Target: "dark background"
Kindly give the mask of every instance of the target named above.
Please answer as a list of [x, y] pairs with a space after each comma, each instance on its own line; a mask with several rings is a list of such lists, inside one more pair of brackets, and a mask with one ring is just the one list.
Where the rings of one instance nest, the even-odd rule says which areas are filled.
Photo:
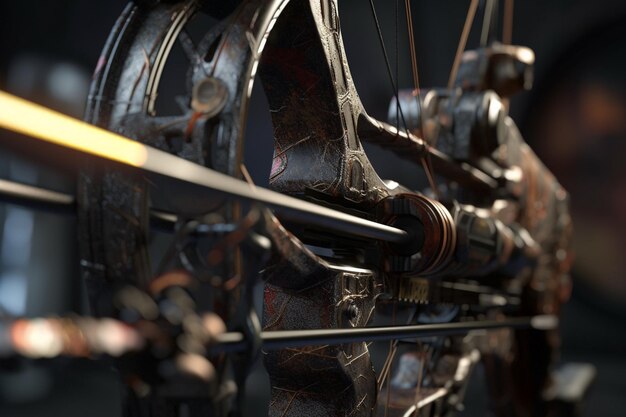
[[[626, 4], [620, 1], [528, 0], [515, 2], [514, 43], [531, 47], [536, 53], [535, 86], [532, 92], [518, 94], [512, 101], [511, 112], [525, 137], [571, 194], [577, 233], [575, 243], [578, 259], [574, 269], [574, 295], [562, 315], [563, 361], [593, 362], [599, 375], [586, 404], [585, 416], [623, 416], [626, 409], [626, 333], [624, 325], [626, 314], [626, 144]], [[92, 72], [109, 30], [126, 2], [122, 0], [88, 1], [1, 0], [0, 7], [0, 88], [80, 118]], [[82, 309], [77, 269], [74, 219], [3, 204], [0, 208], [0, 313], [35, 316]], [[0, 371], [0, 415], [89, 415], [118, 416], [119, 396], [114, 374], [106, 364], [57, 362], [51, 369], [31, 365], [18, 371]], [[367, 110], [373, 115], [384, 119], [391, 93], [367, 0], [343, 0], [339, 6], [345, 44], [355, 83]], [[412, 2], [421, 86], [445, 86], [469, 2], [456, 0], [421, 0]], [[72, 192], [72, 175], [62, 169], [28, 161], [7, 151], [0, 154], [0, 177]], [[271, 140], [268, 116], [262, 111], [252, 111], [249, 126], [259, 144], [248, 147], [246, 164], [259, 184], [265, 183]], [[390, 154], [373, 150], [372, 161], [383, 176], [409, 184], [414, 181], [413, 166], [394, 159]], [[395, 58], [394, 6], [392, 1], [376, 1], [377, 7], [393, 65]], [[409, 57], [403, 16], [399, 17], [400, 87], [411, 88]], [[484, 402], [479, 373], [468, 395], [466, 416], [483, 415]], [[254, 397], [263, 398], [268, 389], [260, 372], [250, 382]], [[262, 94], [256, 92], [252, 106], [264, 109]], [[470, 38], [469, 47], [477, 45], [476, 29]]]

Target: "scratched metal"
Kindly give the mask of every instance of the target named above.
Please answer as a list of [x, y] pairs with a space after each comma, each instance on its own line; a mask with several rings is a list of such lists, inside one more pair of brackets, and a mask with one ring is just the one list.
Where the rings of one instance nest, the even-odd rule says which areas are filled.
[[[240, 3], [229, 17], [209, 30], [196, 46], [183, 32], [188, 21], [201, 10], [221, 19], [236, 7], [196, 1], [156, 2], [146, 0], [127, 7], [114, 28], [97, 67], [85, 119], [195, 162], [238, 177], [248, 101], [258, 71], [270, 106], [276, 142], [270, 182], [272, 189], [359, 213], [366, 217], [390, 219], [384, 208], [408, 190], [388, 187], [373, 170], [360, 141], [374, 142], [416, 162], [428, 153], [438, 174], [472, 191], [458, 198], [466, 209], [487, 211], [491, 217], [513, 228], [524, 228], [543, 251], [536, 265], [529, 266], [511, 279], [500, 275], [480, 277], [481, 283], [499, 290], [521, 290], [521, 315], [559, 313], [560, 303], [566, 298], [570, 225], [566, 193], [523, 141], [513, 122], [507, 118], [505, 144], [490, 155], [506, 175], [505, 180], [482, 168], [481, 161], [460, 161], [428, 146], [420, 137], [369, 117], [358, 98], [346, 61], [335, 0], [247, 0]], [[263, 275], [266, 279], [263, 327], [268, 330], [354, 327], [367, 325], [385, 280], [402, 279], [406, 270], [394, 270], [389, 264], [407, 260], [389, 256], [390, 248], [358, 242], [373, 253], [377, 270], [333, 266], [310, 252], [300, 241], [276, 224], [268, 229], [273, 245], [273, 256]], [[143, 177], [113, 170], [96, 171], [87, 167], [80, 180], [78, 198], [80, 229], [81, 267], [95, 315], [114, 315], [111, 299], [116, 284], [130, 282], [144, 289], [152, 278], [148, 249], [149, 204], [159, 200], [159, 189], [150, 196], [150, 186]], [[376, 413], [376, 379], [365, 343], [274, 351], [264, 356], [272, 387], [270, 414], [274, 416], [368, 416]], [[492, 395], [492, 409], [499, 415], [545, 415], [548, 410], [540, 395], [549, 382], [548, 371], [559, 341], [556, 332], [502, 331], [474, 344], [482, 351]], [[160, 70], [174, 42], [181, 42], [189, 60], [186, 99], [190, 99], [192, 87], [206, 77], [218, 78], [228, 92], [224, 107], [217, 117], [192, 123], [192, 108], [184, 109], [181, 115], [155, 115]], [[237, 218], [236, 205], [220, 200], [194, 202], [193, 195], [186, 201], [169, 201], [182, 220], [212, 211], [228, 222]], [[466, 249], [451, 237], [434, 246], [432, 232], [421, 264], [452, 258], [451, 252]], [[459, 213], [438, 203], [428, 205], [434, 214], [430, 226], [452, 237], [454, 224], [448, 212]], [[214, 291], [212, 308], [228, 320], [237, 306], [237, 293]], [[429, 386], [416, 396], [415, 389], [390, 393], [398, 413], [439, 387]], [[476, 267], [454, 275], [448, 266], [462, 263], [444, 262], [433, 267], [434, 278], [478, 279]], [[436, 301], [466, 303], [430, 284], [427, 294], [408, 294], [417, 302]], [[156, 413], [177, 415], [176, 402], [153, 395], [149, 408]], [[356, 267], [355, 242], [338, 242], [334, 249]], [[194, 414], [220, 395], [218, 384], [207, 386]], [[239, 272], [234, 254], [228, 254], [219, 273], [228, 278]], [[456, 359], [467, 353], [455, 338], [447, 355]], [[447, 412], [452, 396], [437, 397], [437, 410]], [[214, 401], [212, 413], [225, 416], [225, 403]], [[170, 124], [181, 116], [187, 122], [172, 128]], [[507, 203], [498, 207], [492, 201], [504, 198]], [[483, 262], [493, 265], [496, 253]], [[446, 364], [433, 357], [435, 367]], [[174, 147], [172, 137], [184, 140]], [[424, 202], [424, 197], [414, 193], [412, 197]], [[421, 270], [408, 271], [419, 278]], [[225, 362], [216, 360], [219, 370]]]
[[[374, 310], [375, 298], [381, 289], [378, 278], [373, 272], [365, 269], [335, 267], [322, 260], [302, 246], [300, 242], [278, 225], [271, 236], [275, 246], [274, 258], [264, 272], [265, 280], [263, 326], [264, 330], [286, 330], [360, 327], [367, 324]], [[269, 415], [274, 416], [316, 416], [371, 415], [376, 405], [376, 377], [371, 362], [367, 346], [364, 342], [337, 345], [328, 345], [286, 349], [264, 353], [264, 362], [270, 377], [272, 394]]]
[[[523, 140], [513, 121], [509, 117], [506, 121], [507, 133], [507, 153], [496, 151], [496, 159], [504, 165], [517, 169], [523, 174], [519, 180], [511, 183], [511, 192], [519, 198], [519, 205], [511, 212], [500, 212], [501, 217], [514, 217], [516, 222], [526, 229], [541, 248], [541, 254], [535, 267], [529, 273], [520, 274], [523, 284], [521, 314], [533, 314], [539, 312], [559, 315], [562, 304], [569, 298], [570, 284], [569, 271], [572, 260], [571, 242], [572, 226], [569, 210], [569, 196], [555, 178]], [[550, 372], [557, 358], [560, 343], [558, 329], [549, 331], [523, 330], [515, 331], [514, 338], [516, 342], [506, 354], [490, 355], [487, 364], [489, 385], [492, 389], [492, 407], [498, 415], [543, 415], [548, 414], [550, 405], [544, 401], [544, 392], [552, 383]], [[503, 386], [509, 386], [506, 396], [510, 397], [510, 402], [501, 402]]]
[[[197, 45], [193, 45], [184, 32], [185, 25], [201, 10], [221, 19], [231, 9], [192, 0], [173, 2], [157, 2], [147, 1], [129, 4], [116, 23], [101, 55], [91, 88], [85, 120], [230, 175], [238, 176], [242, 157], [243, 135], [250, 91], [268, 28], [279, 14], [283, 1], [243, 1], [231, 18], [209, 29]], [[197, 215], [213, 212], [228, 222], [237, 219], [236, 205], [221, 200], [199, 201], [191, 194], [180, 200], [172, 200], [173, 187], [167, 190], [156, 189], [140, 175], [131, 175], [117, 168], [97, 169], [86, 167], [80, 178], [78, 189], [79, 237], [81, 252], [81, 273], [86, 283], [93, 314], [101, 316], [117, 315], [112, 298], [116, 287], [122, 283], [131, 283], [145, 289], [153, 277], [149, 255], [149, 206], [154, 202], [179, 214], [179, 224]], [[182, 109], [181, 114], [163, 115], [155, 113], [161, 70], [168, 59], [170, 47], [180, 42], [188, 58], [186, 102], [190, 102], [193, 85], [204, 77], [215, 76], [226, 88], [229, 95], [222, 111], [212, 119], [192, 124], [193, 108]], [[167, 385], [153, 375], [151, 395], [139, 399], [129, 385], [124, 408], [127, 415], [135, 415], [140, 408], [158, 415], [178, 415], [182, 397], [193, 415], [224, 415], [230, 404], [230, 396], [222, 396], [222, 401], [210, 400], [218, 397], [225, 388], [219, 383], [206, 385], [199, 391], [192, 383], [187, 393], [180, 393], [183, 386]], [[218, 312], [228, 321], [234, 313], [238, 300], [238, 291], [221, 291], [204, 284], [205, 291], [197, 296], [209, 302], [201, 307]], [[237, 274], [235, 251], [230, 251], [216, 270], [221, 279], [229, 279]], [[117, 363], [121, 373], [132, 376], [138, 365], [129, 361]], [[219, 369], [225, 366], [223, 358], [217, 358], [214, 365]], [[157, 372], [155, 363], [152, 369], [149, 374]], [[184, 123], [170, 124], [177, 119]]]
[[[336, 2], [324, 0], [290, 2], [271, 32], [261, 62], [259, 73], [269, 102], [275, 138], [275, 150], [270, 185], [275, 190], [298, 196], [312, 195], [331, 201], [349, 203], [367, 212], [391, 193], [370, 164], [358, 137], [357, 124], [362, 107], [349, 73], [340, 33]], [[264, 359], [271, 382], [270, 416], [366, 416], [374, 414], [376, 402], [376, 376], [372, 368], [367, 347], [363, 342], [334, 346], [314, 346], [267, 353]], [[266, 280], [263, 325], [266, 330], [310, 329], [365, 326], [373, 309], [375, 293], [379, 291], [378, 276], [368, 271], [357, 272], [336, 270], [312, 254], [301, 250], [284, 251], [266, 271]]]

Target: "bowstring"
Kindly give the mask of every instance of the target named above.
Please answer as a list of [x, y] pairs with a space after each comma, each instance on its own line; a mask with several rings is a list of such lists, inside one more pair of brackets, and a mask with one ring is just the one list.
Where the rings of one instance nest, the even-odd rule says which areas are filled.
[[503, 25], [502, 40], [503, 44], [508, 45], [512, 43], [513, 22], [514, 12], [514, 0], [505, 0], [504, 8], [503, 21]]
[[[393, 362], [395, 358], [397, 350], [398, 340], [390, 340], [386, 358], [377, 383], [379, 393], [386, 382], [386, 399], [384, 413], [384, 417], [388, 416], [391, 388], [388, 378], [391, 373]], [[396, 115], [399, 115], [401, 111], [399, 99], [399, 33], [399, 0], [395, 0], [395, 80], [396, 80], [394, 93], [396, 98]], [[396, 321], [397, 303], [394, 303], [393, 312], [392, 324], [395, 325]], [[396, 131], [400, 132], [400, 118], [396, 116]]]
[[452, 68], [450, 74], [448, 82], [448, 89], [450, 90], [454, 87], [454, 83], [457, 75], [463, 53], [465, 50], [470, 31], [475, 17], [476, 11], [478, 7], [479, 1], [477, 0], [472, 0], [468, 9], [465, 22], [462, 33], [460, 38]]
[[[390, 343], [386, 359], [381, 370], [379, 377], [377, 380], [378, 392], [380, 393], [386, 382], [386, 395], [385, 416], [387, 416], [390, 396], [390, 384], [388, 380], [392, 370], [394, 360], [398, 349], [399, 339], [392, 339]], [[412, 323], [416, 319], [418, 307], [417, 309], [417, 305], [410, 315], [406, 323], [407, 325]], [[394, 303], [394, 306], [392, 314], [392, 325], [396, 324], [397, 303]]]
[[[422, 135], [423, 139], [427, 142], [426, 133], [426, 121], [424, 117], [423, 104], [421, 93], [417, 63], [416, 51], [413, 26], [412, 12], [410, 2], [410, 0], [405, 0], [405, 11], [407, 24], [407, 28], [411, 61], [412, 73], [414, 85], [413, 95], [416, 97], [420, 119]], [[420, 161], [427, 178], [429, 185], [437, 200], [440, 200], [440, 194], [438, 186], [435, 180], [434, 174], [430, 160], [429, 154], [426, 152], [421, 156]]]
[[[388, 75], [396, 102], [396, 111], [400, 117], [396, 119], [396, 128], [399, 132], [399, 124], [401, 119], [405, 132], [409, 134], [407, 124], [399, 100], [399, 91], [397, 82], [399, 78], [399, 52], [398, 41], [399, 13], [398, 0], [395, 4], [395, 45], [396, 73], [395, 82], [391, 69], [379, 21], [372, 0], [370, 0], [370, 5], [386, 66]], [[409, 41], [414, 89], [413, 93], [417, 101], [422, 129], [422, 136], [425, 141], [425, 125], [418, 71], [410, 0], [405, 0], [405, 8]], [[448, 83], [448, 89], [452, 89], [475, 16], [478, 6], [478, 0], [471, 0], [451, 71]], [[399, 342], [399, 339], [390, 341], [387, 356], [377, 382], [379, 392], [387, 381], [386, 394], [385, 417], [388, 415], [390, 392], [390, 385], [388, 381]], [[505, 44], [511, 44], [512, 32], [514, 0], [505, 0], [505, 6], [502, 39]], [[415, 408], [414, 417], [420, 411], [418, 406], [425, 364], [431, 353], [429, 349], [421, 350], [421, 344], [418, 340], [417, 344], [420, 360], [420, 365], [415, 396]], [[484, 47], [487, 43], [494, 12], [495, 0], [486, 0], [480, 44]], [[432, 190], [438, 200], [441, 197], [434, 178], [434, 174], [429, 154], [425, 153], [420, 159]], [[397, 304], [394, 304], [392, 323], [395, 325]]]
[[431, 353], [430, 348], [424, 348], [418, 339], [417, 343], [418, 355], [420, 360], [417, 383], [414, 402], [415, 410], [412, 417], [418, 417], [419, 409], [419, 396], [421, 389], [422, 385], [422, 381], [424, 377], [425, 366], [426, 362], [430, 361], [431, 357]]
[[[390, 396], [391, 390], [390, 383], [388, 380], [397, 349], [398, 339], [394, 340], [390, 340], [388, 354], [385, 363], [384, 368], [384, 372], [382, 382], [379, 386], [379, 392], [384, 383], [387, 381], [386, 392], [386, 396], [385, 411], [384, 416], [387, 417], [389, 408]], [[397, 303], [394, 303], [393, 311], [392, 324], [395, 325], [396, 323]]]
[[[374, 0], [369, 0], [370, 8], [374, 21], [376, 27], [377, 33], [383, 54], [388, 76], [391, 86], [393, 94], [397, 102], [399, 103], [399, 99], [397, 83], [394, 79], [389, 60], [383, 37], [382, 32], [373, 1]], [[402, 107], [398, 105], [399, 114], [405, 131], [408, 137], [409, 134], [407, 125], [402, 108]]]
[[[396, 109], [399, 116], [396, 119], [396, 129], [399, 133], [399, 125], [401, 121], [408, 138], [409, 132], [404, 113], [400, 104], [398, 83], [399, 77], [399, 38], [398, 34], [399, 26], [399, 0], [396, 0], [395, 7], [395, 17], [396, 21], [395, 34], [395, 46], [396, 74], [395, 81], [391, 68], [379, 21], [373, 1], [371, 0], [369, 2], [379, 41], [383, 55], [386, 68], [393, 94], [396, 100]], [[419, 87], [419, 82], [415, 52], [412, 18], [409, 1], [405, 0], [405, 5], [407, 16], [407, 23], [409, 35], [413, 76], [420, 114], [422, 129], [422, 137], [424, 130], [424, 120], [421, 97]], [[387, 400], [385, 408], [385, 417], [388, 413], [390, 390], [390, 385], [388, 381], [394, 359], [396, 354], [399, 341], [397, 339], [390, 342], [386, 359], [377, 382], [379, 392], [387, 381]], [[430, 161], [427, 157], [421, 156], [421, 162], [431, 188], [439, 199], [439, 191], [435, 182]], [[395, 324], [396, 303], [394, 304], [393, 323]], [[426, 151], [424, 155], [429, 155]]]
[[[425, 139], [425, 125], [417, 65], [412, 16], [410, 4], [410, 0], [405, 0], [407, 24], [409, 35], [409, 39], [414, 87], [414, 94], [416, 97], [421, 119], [422, 133]], [[448, 84], [448, 88], [452, 90], [460, 63], [462, 54], [464, 52], [478, 6], [478, 0], [472, 0], [469, 6], [465, 21], [464, 27], [459, 41]], [[419, 412], [419, 400], [425, 368], [425, 362], [429, 360], [430, 353], [429, 349], [424, 349], [418, 340], [417, 345], [420, 361], [417, 384], [415, 394], [415, 409], [414, 416], [417, 416]], [[440, 196], [433, 176], [433, 172], [430, 159], [427, 154], [427, 156], [422, 157], [422, 163], [432, 189], [439, 200]], [[493, 7], [491, 0], [487, 0], [488, 2], [485, 12], [485, 18], [483, 21], [483, 33], [489, 33], [489, 25], [493, 12], [489, 6]], [[510, 31], [512, 26], [512, 16], [510, 25], [505, 25], [505, 30]], [[512, 8], [511, 4], [513, 0], [507, 0], [507, 9]], [[395, 355], [398, 340], [393, 347], [393, 354]], [[387, 407], [389, 400], [387, 399]]]
[[[420, 116], [424, 117], [421, 107], [421, 99], [419, 83], [419, 77], [418, 73], [415, 43], [413, 27], [412, 14], [410, 0], [405, 0], [405, 11], [407, 23], [407, 28], [409, 40], [409, 46], [411, 59], [412, 73], [414, 85], [414, 94], [418, 99], [418, 104], [420, 108]], [[423, 127], [423, 119], [422, 121], [422, 129]]]
[[[395, 92], [396, 102], [396, 115], [399, 115], [401, 110], [400, 107], [400, 103], [398, 99], [399, 95], [399, 90], [398, 92], [399, 84], [399, 22], [399, 0], [395, 0], [395, 43], [396, 75], [396, 88]], [[399, 117], [396, 117], [396, 130], [399, 131]]]
[[467, 13], [463, 29], [460, 37], [455, 56], [448, 80], [448, 90], [453, 90], [463, 53], [466, 47], [470, 32], [474, 22], [477, 9], [479, 4], [479, 0], [471, 0]]
[[[514, 17], [514, 0], [505, 0], [503, 18], [503, 25], [502, 40], [503, 44], [507, 45], [511, 45], [512, 43], [513, 21]], [[502, 102], [507, 112], [508, 112], [510, 106], [510, 102], [509, 98], [503, 98]]]
[[493, 19], [495, 12], [496, 8], [496, 4], [495, 0], [486, 0], [485, 4], [482, 27], [481, 33], [480, 44], [481, 47], [486, 47], [489, 41], [490, 36], [492, 29]]

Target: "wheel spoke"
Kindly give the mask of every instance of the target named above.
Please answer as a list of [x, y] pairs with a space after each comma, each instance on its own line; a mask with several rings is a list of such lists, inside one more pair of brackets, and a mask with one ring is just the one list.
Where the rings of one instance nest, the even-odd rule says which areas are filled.
[[189, 34], [186, 29], [180, 31], [178, 36], [178, 40], [190, 64], [194, 65], [200, 62], [200, 58], [195, 45]]

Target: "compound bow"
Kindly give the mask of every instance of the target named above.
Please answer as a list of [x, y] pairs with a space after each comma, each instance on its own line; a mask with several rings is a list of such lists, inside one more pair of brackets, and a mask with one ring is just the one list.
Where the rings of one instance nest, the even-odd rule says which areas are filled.
[[[360, 101], [347, 64], [335, 0], [247, 0], [237, 2], [141, 1], [129, 4], [115, 24], [95, 71], [85, 120], [138, 142], [67, 120], [57, 136], [17, 126], [16, 119], [29, 112], [40, 121], [60, 117], [4, 94], [0, 125], [116, 162], [112, 164], [91, 163], [80, 176], [77, 199], [82, 272], [94, 318], [30, 320], [18, 319], [7, 324], [12, 352], [30, 356], [109, 354], [119, 356], [118, 367], [128, 388], [125, 411], [129, 415], [221, 415], [241, 413], [246, 378], [255, 359], [262, 355], [271, 383], [270, 415], [397, 415], [444, 416], [459, 412], [473, 365], [483, 359], [493, 411], [499, 416], [552, 414], [550, 369], [558, 346], [558, 314], [568, 292], [570, 218], [567, 194], [526, 144], [507, 112], [507, 97], [530, 86], [534, 56], [529, 49], [496, 43], [487, 23], [482, 47], [462, 55], [447, 88], [419, 91], [415, 66], [415, 89], [399, 92], [389, 69], [393, 95], [387, 122], [370, 117]], [[270, 191], [242, 182], [244, 133], [252, 87], [258, 75], [268, 101], [274, 130], [274, 154], [270, 177]], [[369, 161], [361, 142], [373, 143], [423, 167], [430, 185], [419, 192], [379, 177]], [[177, 41], [187, 57], [186, 92], [177, 98], [183, 111], [179, 115], [160, 114], [158, 95], [165, 66]], [[373, 369], [367, 341], [389, 340], [389, 353], [377, 376]], [[174, 232], [158, 256], [151, 233], [156, 226]], [[255, 311], [253, 288], [264, 282], [262, 326]], [[192, 21], [213, 22], [197, 43], [191, 39]], [[33, 189], [17, 188], [12, 196], [33, 198]], [[496, 2], [486, 1], [485, 15], [492, 20]], [[52, 196], [39, 193], [42, 201], [54, 203]], [[412, 20], [408, 6], [407, 18], [412, 40]], [[472, 1], [469, 23], [479, 2]]]

